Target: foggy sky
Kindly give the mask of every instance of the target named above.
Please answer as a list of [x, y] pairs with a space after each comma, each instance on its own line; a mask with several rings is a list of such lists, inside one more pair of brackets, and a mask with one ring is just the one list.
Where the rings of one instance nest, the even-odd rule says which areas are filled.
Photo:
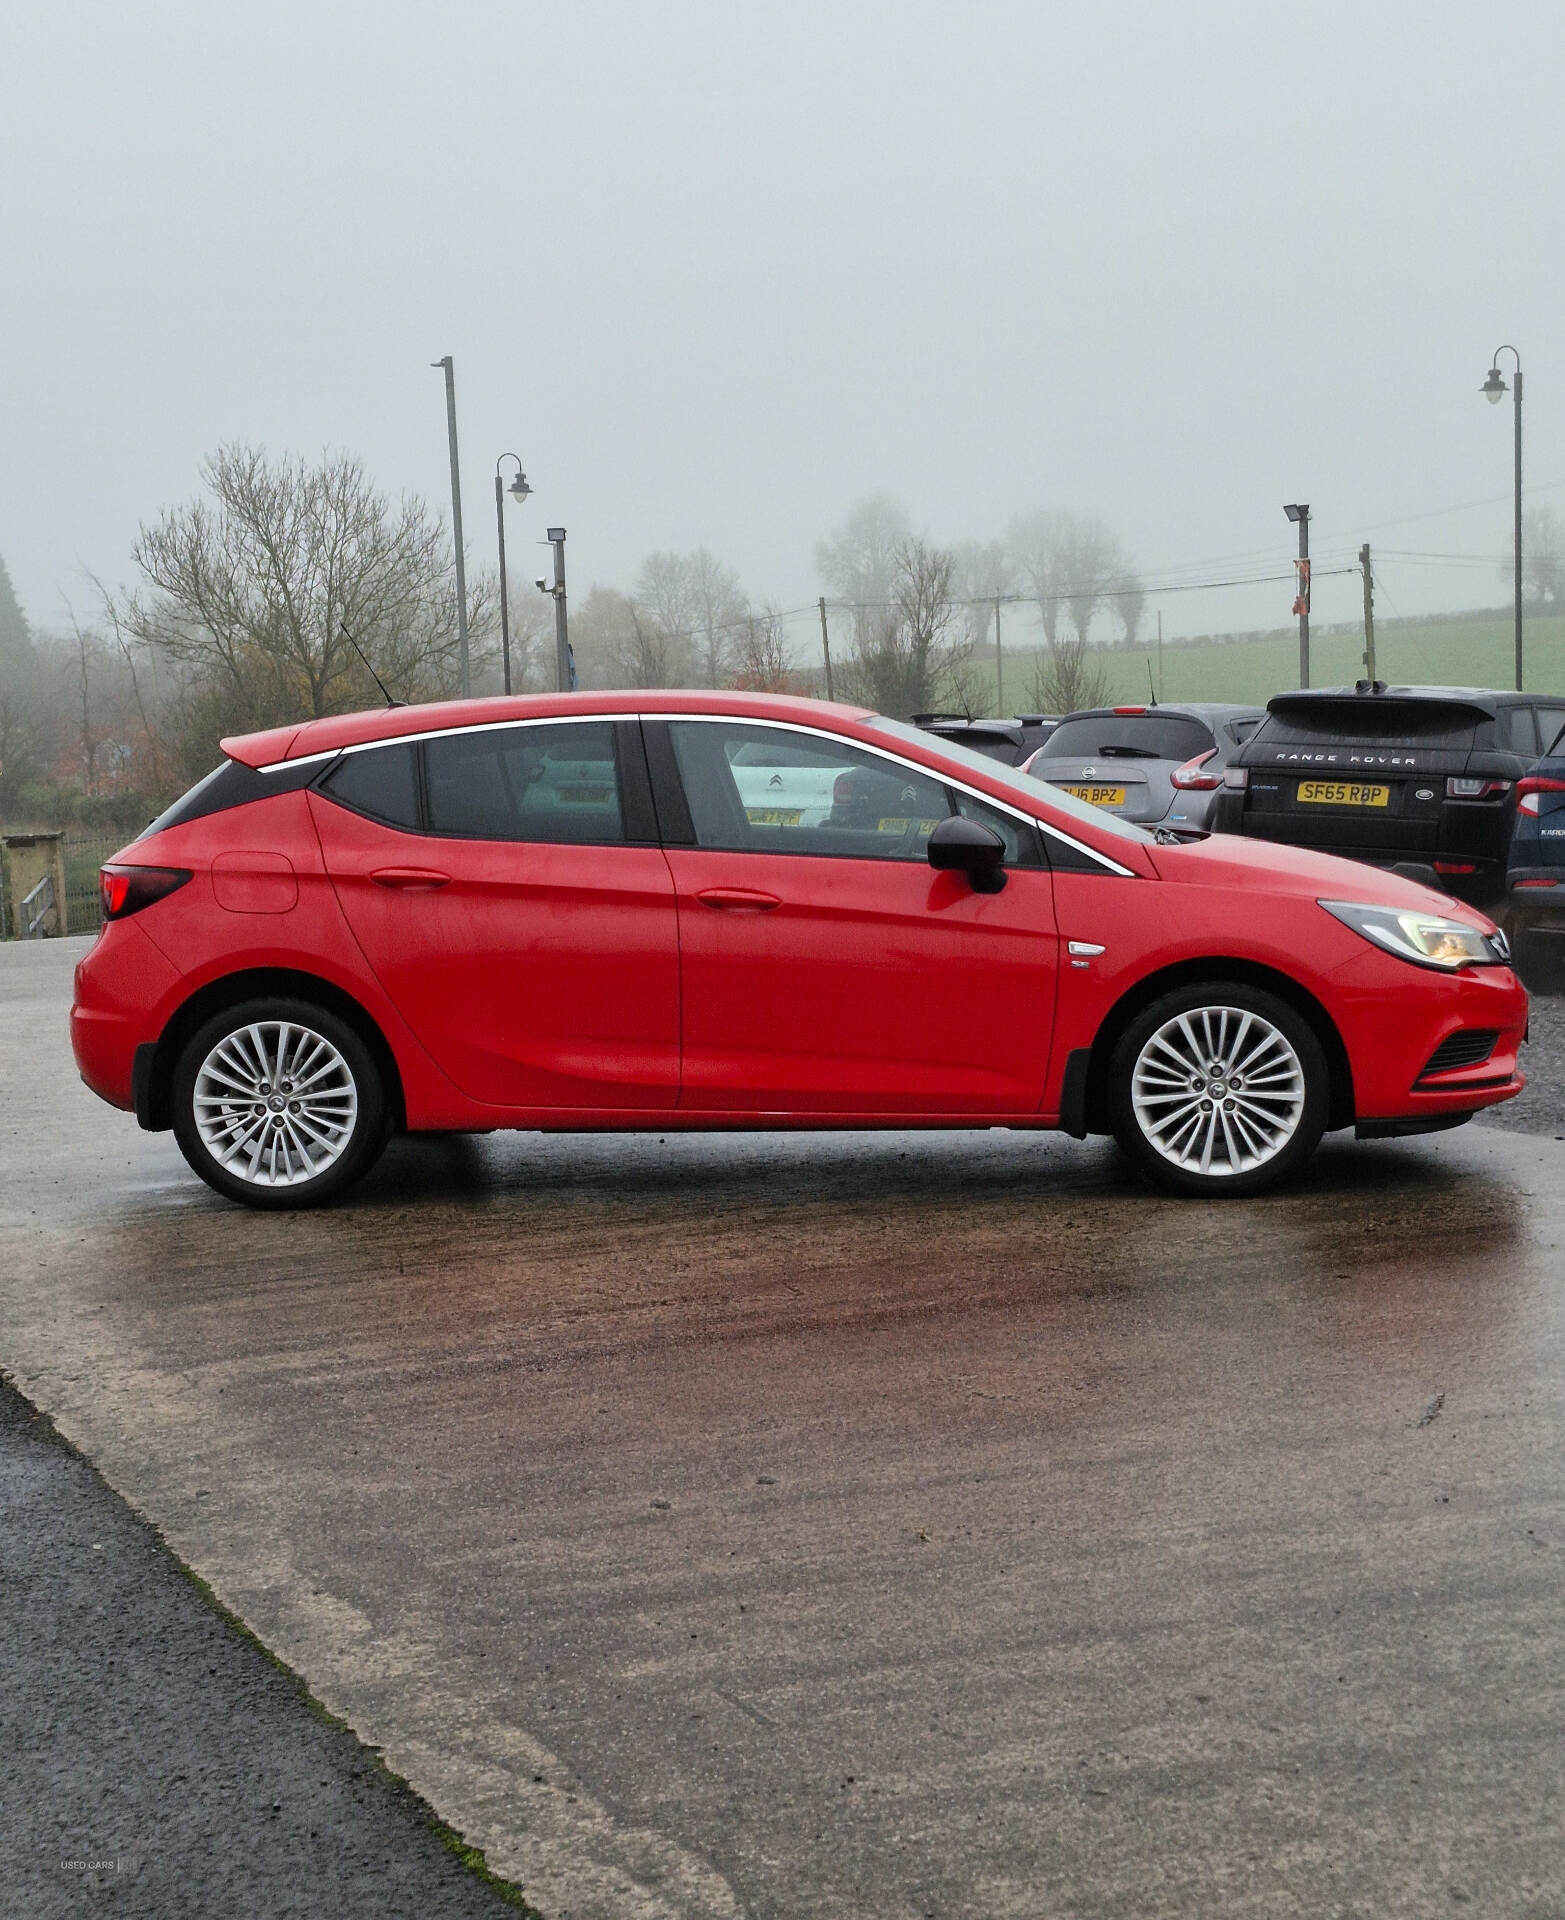
[[[195, 493], [200, 458], [224, 439], [359, 451], [380, 484], [449, 505], [440, 354], [455, 355], [469, 553], [492, 562], [494, 457], [520, 452], [537, 495], [509, 524], [515, 575], [537, 572], [528, 538], [564, 523], [573, 597], [594, 582], [628, 586], [648, 550], [710, 545], [756, 595], [792, 608], [819, 593], [813, 547], [861, 494], [888, 488], [935, 538], [998, 538], [1013, 511], [1050, 503], [1104, 516], [1154, 581], [1286, 565], [1294, 542], [1280, 503], [1310, 500], [1321, 567], [1368, 536], [1381, 547], [1479, 558], [1473, 566], [1382, 560], [1382, 613], [1504, 602], [1512, 423], [1477, 393], [1496, 343], [1515, 341], [1525, 364], [1529, 500], [1565, 508], [1562, 15], [1546, 5], [1042, 5], [1014, 0], [666, 0], [344, 5], [8, 1], [0, 41], [0, 550], [36, 626], [91, 605], [84, 569], [122, 582], [137, 521]], [[1288, 585], [1161, 601], [1170, 632], [1287, 621]], [[1360, 589], [1353, 579], [1317, 585], [1316, 619], [1351, 617]], [[1474, 500], [1493, 505], [1385, 526]]]

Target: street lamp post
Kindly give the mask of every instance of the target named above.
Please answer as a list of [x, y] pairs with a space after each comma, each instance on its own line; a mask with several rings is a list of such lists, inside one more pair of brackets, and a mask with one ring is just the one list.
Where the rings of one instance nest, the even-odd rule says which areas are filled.
[[1299, 532], [1298, 589], [1295, 605], [1299, 620], [1299, 674], [1301, 687], [1308, 688], [1310, 683], [1309, 640], [1310, 581], [1309, 540], [1310, 506], [1304, 503], [1285, 504], [1284, 511], [1289, 521], [1297, 524]]
[[1516, 691], [1523, 688], [1523, 542], [1522, 519], [1522, 372], [1518, 350], [1507, 344], [1496, 349], [1489, 372], [1481, 390], [1492, 405], [1498, 403], [1506, 388], [1498, 366], [1499, 354], [1510, 351], [1515, 362], [1514, 385], [1514, 665]]
[[494, 486], [497, 523], [502, 641], [503, 687], [506, 696], [512, 693], [511, 659], [508, 616], [508, 588], [505, 543], [504, 502], [505, 489], [501, 469], [506, 460], [515, 461], [517, 471], [508, 491], [519, 505], [532, 492], [518, 455], [507, 453], [500, 456], [496, 463]]
[[453, 356], [447, 355], [430, 365], [444, 370], [447, 411], [458, 612], [460, 698], [470, 698], [471, 686], [467, 604], [465, 588], [465, 563], [460, 490], [460, 481], [454, 385]]

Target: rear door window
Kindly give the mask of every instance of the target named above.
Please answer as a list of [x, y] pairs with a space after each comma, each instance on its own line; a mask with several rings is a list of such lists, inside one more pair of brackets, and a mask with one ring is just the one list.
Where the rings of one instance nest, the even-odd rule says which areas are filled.
[[442, 836], [555, 843], [614, 844], [626, 841], [612, 722], [593, 722], [481, 729], [434, 738], [425, 747], [429, 831]]
[[1532, 709], [1527, 707], [1513, 707], [1504, 714], [1506, 744], [1510, 750], [1532, 760], [1540, 751], [1537, 734], [1537, 726]]

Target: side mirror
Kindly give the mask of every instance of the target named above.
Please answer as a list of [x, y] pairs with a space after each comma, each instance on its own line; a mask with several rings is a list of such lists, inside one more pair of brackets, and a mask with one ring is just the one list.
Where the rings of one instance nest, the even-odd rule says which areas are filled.
[[1006, 877], [1003, 866], [1004, 842], [993, 829], [959, 815], [954, 815], [941, 820], [931, 832], [927, 845], [929, 865], [938, 870], [958, 870], [965, 873], [974, 892], [997, 893], [1005, 886]]

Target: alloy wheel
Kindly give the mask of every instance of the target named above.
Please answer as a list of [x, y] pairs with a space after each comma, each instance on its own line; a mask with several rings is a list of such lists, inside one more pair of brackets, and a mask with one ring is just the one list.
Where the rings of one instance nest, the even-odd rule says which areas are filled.
[[347, 1061], [332, 1042], [307, 1026], [286, 1020], [265, 1020], [237, 1027], [214, 1044], [196, 1071], [192, 1106], [196, 1131], [215, 1164], [233, 1178], [258, 1187], [291, 1187], [318, 1178], [341, 1159], [353, 1136], [359, 1109], [358, 1087]]
[[1139, 1050], [1131, 1074], [1131, 1105], [1138, 1128], [1149, 1147], [1167, 1163], [1187, 1173], [1219, 1177], [1251, 1173], [1266, 1166], [1285, 1150], [1299, 1129], [1306, 1102], [1306, 1073], [1294, 1045], [1278, 1027], [1253, 1009], [1213, 1004], [1179, 1012], [1153, 1031]]

